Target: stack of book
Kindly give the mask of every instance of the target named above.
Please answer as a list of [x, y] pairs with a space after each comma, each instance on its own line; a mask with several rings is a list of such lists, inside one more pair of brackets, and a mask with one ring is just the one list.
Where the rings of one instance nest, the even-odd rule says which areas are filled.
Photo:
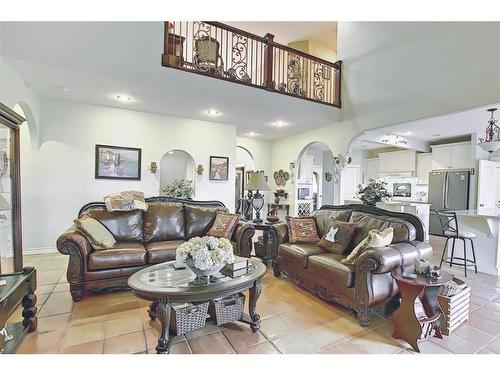
[[235, 259], [234, 263], [230, 264], [226, 264], [220, 272], [224, 275], [230, 277], [234, 278], [237, 277], [244, 275], [248, 272], [249, 263], [248, 258], [240, 257], [235, 255]]

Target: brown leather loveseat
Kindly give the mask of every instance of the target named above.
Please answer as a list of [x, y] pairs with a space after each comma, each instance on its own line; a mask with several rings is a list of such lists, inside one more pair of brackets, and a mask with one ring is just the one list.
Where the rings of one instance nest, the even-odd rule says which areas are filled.
[[[67, 279], [70, 284], [70, 291], [74, 301], [79, 301], [84, 297], [85, 291], [93, 289], [105, 289], [126, 286], [127, 278], [138, 270], [148, 265], [174, 260], [177, 247], [183, 242], [193, 237], [206, 235], [218, 211], [229, 212], [220, 201], [194, 201], [163, 197], [146, 198], [149, 207], [146, 212], [141, 210], [108, 212], [104, 203], [100, 202], [89, 203], [80, 209], [79, 216], [87, 215], [101, 222], [113, 235], [118, 243], [111, 249], [95, 251], [85, 236], [72, 227], [57, 239], [57, 248], [59, 252], [70, 256], [67, 272]], [[252, 238], [255, 232], [252, 224], [238, 223], [231, 240], [235, 254], [249, 257], [252, 249]]]
[[296, 283], [325, 300], [341, 304], [355, 311], [361, 324], [366, 326], [374, 313], [388, 314], [399, 306], [399, 295], [397, 287], [391, 276], [391, 271], [398, 268], [410, 268], [416, 258], [431, 258], [433, 248], [427, 243], [423, 242], [425, 237], [423, 225], [418, 217], [405, 213], [396, 213], [365, 205], [346, 205], [344, 206], [324, 206], [311, 214], [316, 220], [319, 237], [323, 236], [327, 226], [331, 220], [339, 220], [357, 223], [362, 227], [353, 241], [354, 245], [360, 242], [367, 234], [370, 229], [379, 229], [394, 228], [394, 237], [391, 245], [385, 248], [367, 249], [356, 260], [354, 265], [341, 263], [341, 259], [347, 256], [334, 254], [314, 244], [288, 244], [288, 229], [286, 224], [281, 224], [276, 227], [279, 246], [278, 254], [273, 263], [274, 276], [284, 273]]

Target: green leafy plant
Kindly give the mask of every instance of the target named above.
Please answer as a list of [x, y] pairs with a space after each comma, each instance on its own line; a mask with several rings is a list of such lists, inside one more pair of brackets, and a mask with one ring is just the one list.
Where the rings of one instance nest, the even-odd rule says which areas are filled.
[[191, 199], [194, 193], [193, 182], [189, 180], [174, 180], [167, 184], [161, 188], [161, 193], [166, 196], [177, 198], [187, 199]]
[[390, 197], [390, 195], [387, 191], [386, 187], [387, 183], [383, 181], [377, 181], [373, 179], [370, 179], [368, 184], [364, 188], [362, 185], [358, 185], [359, 190], [358, 191], [358, 197], [362, 200], [363, 204], [370, 205], [374, 205], [379, 202], [384, 198]]

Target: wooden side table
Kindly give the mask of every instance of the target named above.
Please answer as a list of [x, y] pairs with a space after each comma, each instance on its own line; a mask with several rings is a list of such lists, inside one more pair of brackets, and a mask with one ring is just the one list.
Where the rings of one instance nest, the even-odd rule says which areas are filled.
[[252, 224], [256, 230], [261, 230], [263, 233], [263, 251], [261, 252], [256, 251], [256, 256], [262, 260], [266, 265], [272, 261], [277, 255], [277, 249], [278, 245], [277, 234], [276, 230], [274, 226], [282, 222], [272, 223], [264, 222], [262, 223], [252, 223]]
[[[420, 275], [414, 280], [403, 278], [401, 270], [394, 270], [391, 274], [398, 286], [401, 296], [401, 306], [392, 314], [392, 321], [394, 328], [392, 337], [398, 339], [402, 339], [411, 345], [415, 351], [420, 352], [417, 342], [426, 340], [436, 336], [442, 338], [440, 326], [444, 319], [444, 315], [437, 298], [437, 292], [440, 286], [452, 280], [452, 276], [441, 270], [441, 279], [433, 279]], [[418, 297], [424, 310], [420, 313], [416, 312], [415, 304]]]

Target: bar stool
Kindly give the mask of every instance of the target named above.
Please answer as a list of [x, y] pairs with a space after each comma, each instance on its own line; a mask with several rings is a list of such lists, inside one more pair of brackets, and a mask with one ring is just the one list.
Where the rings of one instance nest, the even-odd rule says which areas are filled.
[[[465, 273], [465, 277], [467, 277], [467, 268], [469, 265], [473, 265], [475, 269], [475, 273], [477, 274], [477, 265], [473, 240], [476, 236], [476, 234], [472, 232], [460, 232], [458, 228], [458, 222], [456, 213], [451, 211], [433, 210], [433, 211], [439, 218], [444, 237], [446, 237], [446, 241], [440, 264], [440, 268], [443, 262], [448, 263], [452, 268], [452, 265], [459, 265], [464, 266]], [[463, 258], [454, 256], [455, 246], [455, 240], [462, 240], [464, 245], [464, 253]], [[467, 258], [467, 240], [470, 241], [472, 253], [472, 260]], [[448, 249], [448, 245], [450, 238], [452, 241], [451, 257], [444, 257]], [[459, 263], [453, 261], [462, 261]]]

